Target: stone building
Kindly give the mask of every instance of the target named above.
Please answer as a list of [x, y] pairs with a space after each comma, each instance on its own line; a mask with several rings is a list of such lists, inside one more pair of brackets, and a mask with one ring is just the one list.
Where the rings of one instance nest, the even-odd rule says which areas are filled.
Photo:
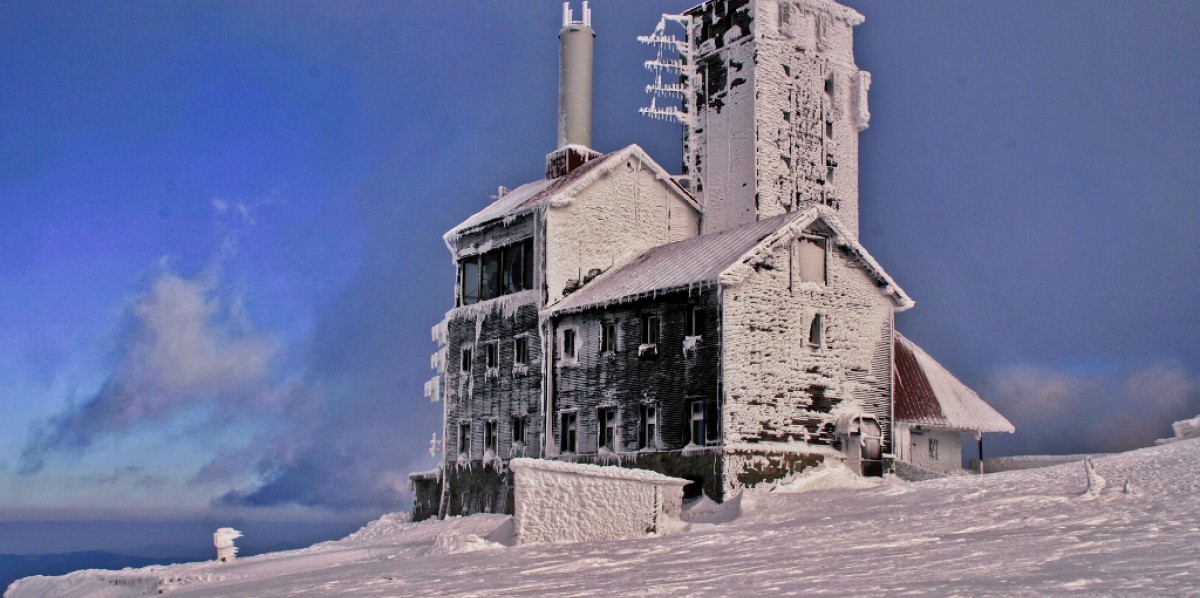
[[[684, 495], [723, 500], [748, 487], [769, 488], [824, 462], [843, 462], [864, 475], [880, 475], [901, 458], [912, 472], [946, 472], [958, 457], [957, 433], [1012, 431], [1012, 425], [894, 329], [894, 314], [914, 304], [858, 240], [858, 135], [867, 127], [870, 74], [854, 66], [852, 35], [863, 16], [830, 0], [710, 0], [680, 15], [665, 15], [654, 33], [641, 39], [659, 48], [659, 57], [646, 63], [655, 76], [648, 115], [676, 120], [684, 129], [683, 173], [673, 176], [635, 145], [604, 154], [591, 149], [591, 23], [586, 1], [579, 21], [564, 4], [558, 149], [547, 156], [546, 177], [511, 190], [501, 189], [492, 203], [444, 235], [458, 272], [455, 306], [434, 329], [436, 375], [425, 393], [445, 406], [441, 464], [436, 471], [413, 475], [415, 518], [513, 510], [510, 459], [524, 457], [627, 466], [690, 480]], [[915, 459], [917, 438], [947, 445], [933, 460]], [[659, 105], [658, 100], [682, 96], [678, 105]], [[916, 364], [899, 377], [897, 364]]]

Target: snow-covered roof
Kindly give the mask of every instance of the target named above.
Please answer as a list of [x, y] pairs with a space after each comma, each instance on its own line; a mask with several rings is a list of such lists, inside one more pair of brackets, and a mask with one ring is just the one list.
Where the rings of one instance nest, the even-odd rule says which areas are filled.
[[698, 211], [700, 207], [692, 197], [659, 165], [637, 145], [633, 144], [617, 151], [602, 155], [579, 166], [564, 176], [553, 179], [540, 179], [520, 186], [510, 191], [450, 230], [443, 237], [448, 246], [453, 239], [481, 226], [497, 221], [513, 218], [547, 205], [555, 206], [567, 201], [580, 189], [585, 187], [609, 169], [621, 164], [629, 157], [635, 157], [653, 170]]
[[897, 331], [894, 342], [894, 416], [896, 423], [961, 430], [1014, 433], [1016, 427], [920, 348]]
[[844, 246], [886, 288], [900, 311], [911, 307], [913, 302], [894, 282], [828, 208], [818, 206], [799, 212], [793, 212], [651, 248], [621, 267], [602, 274], [581, 289], [565, 298], [554, 307], [555, 312], [577, 311], [600, 305], [615, 303], [653, 294], [730, 280], [724, 277], [731, 267], [758, 254], [790, 230], [801, 230], [819, 219], [833, 230], [838, 244]]

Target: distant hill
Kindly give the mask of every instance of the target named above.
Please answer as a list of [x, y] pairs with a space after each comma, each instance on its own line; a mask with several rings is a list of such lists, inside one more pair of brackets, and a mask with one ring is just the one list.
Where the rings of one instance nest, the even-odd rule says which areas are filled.
[[127, 567], [144, 567], [149, 565], [178, 563], [197, 560], [193, 557], [164, 558], [151, 558], [96, 551], [86, 551], [61, 554], [27, 555], [0, 554], [0, 588], [6, 588], [15, 580], [23, 577], [35, 575], [57, 576], [81, 569], [106, 569], [117, 570]]

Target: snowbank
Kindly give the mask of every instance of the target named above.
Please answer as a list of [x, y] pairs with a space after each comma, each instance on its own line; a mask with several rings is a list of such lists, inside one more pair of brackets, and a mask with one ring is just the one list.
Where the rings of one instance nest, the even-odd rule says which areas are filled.
[[685, 526], [680, 519], [684, 486], [690, 482], [645, 470], [530, 459], [515, 459], [509, 463], [514, 474], [515, 532], [517, 544], [574, 542], [634, 538], [650, 533], [665, 534], [681, 530]]

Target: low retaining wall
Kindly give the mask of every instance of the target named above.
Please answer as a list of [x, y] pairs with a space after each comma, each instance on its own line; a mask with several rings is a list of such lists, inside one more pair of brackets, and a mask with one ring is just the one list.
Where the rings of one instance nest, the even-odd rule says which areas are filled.
[[514, 477], [516, 544], [548, 543], [611, 540], [640, 537], [648, 533], [666, 534], [681, 530], [685, 525], [680, 519], [683, 491], [689, 480], [670, 477], [644, 470], [522, 458], [512, 460], [509, 465]]

